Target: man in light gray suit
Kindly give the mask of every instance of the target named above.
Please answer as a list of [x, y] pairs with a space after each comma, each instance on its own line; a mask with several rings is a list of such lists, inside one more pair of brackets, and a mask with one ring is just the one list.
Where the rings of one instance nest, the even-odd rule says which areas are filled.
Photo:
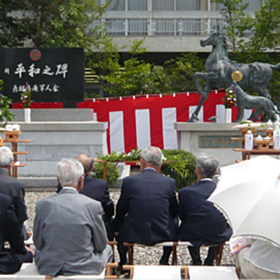
[[102, 218], [102, 210], [101, 203], [78, 193], [83, 189], [84, 175], [84, 169], [81, 163], [74, 159], [62, 159], [57, 165], [57, 171], [58, 181], [63, 188], [58, 194], [41, 200], [36, 204], [36, 216], [34, 221], [33, 238], [36, 247], [35, 256], [35, 262], [41, 274], [54, 276], [61, 275], [88, 274], [100, 274], [105, 267], [107, 262], [110, 262], [112, 258], [112, 248], [107, 243], [106, 230]]

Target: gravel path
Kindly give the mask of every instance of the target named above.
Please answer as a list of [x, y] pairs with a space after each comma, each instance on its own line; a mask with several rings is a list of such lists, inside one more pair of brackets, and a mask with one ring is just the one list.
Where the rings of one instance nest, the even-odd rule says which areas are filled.
[[[53, 188], [46, 188], [42, 189], [27, 189], [25, 199], [28, 210], [29, 219], [27, 222], [27, 227], [28, 231], [33, 232], [33, 223], [35, 215], [35, 206], [37, 201], [41, 199], [55, 194], [56, 190]], [[153, 264], [154, 265], [158, 264], [162, 253], [162, 248], [152, 248], [147, 247], [145, 248], [135, 247], [134, 254], [134, 264], [143, 265]], [[178, 265], [186, 265], [191, 261], [188, 251], [187, 247], [181, 245], [177, 250], [178, 261]], [[221, 265], [234, 265], [234, 261], [230, 252], [228, 244], [223, 249], [223, 256]], [[110, 189], [110, 194], [113, 201], [115, 202], [115, 206], [120, 194], [120, 189]], [[206, 257], [207, 250], [202, 248], [201, 252], [202, 258]], [[115, 247], [115, 251], [116, 263], [118, 260], [118, 254]]]

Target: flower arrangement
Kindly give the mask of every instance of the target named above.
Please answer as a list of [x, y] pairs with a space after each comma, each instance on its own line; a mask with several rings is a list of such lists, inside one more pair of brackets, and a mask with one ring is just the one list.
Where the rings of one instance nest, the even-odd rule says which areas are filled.
[[27, 82], [25, 86], [24, 85], [23, 93], [21, 95], [21, 101], [23, 105], [24, 108], [30, 108], [30, 104], [34, 101], [32, 100], [31, 99], [31, 88], [29, 84]]
[[235, 106], [236, 106], [236, 97], [235, 90], [236, 90], [233, 84], [232, 84], [230, 88], [226, 89], [226, 93], [222, 100], [223, 100], [225, 108], [231, 108]]

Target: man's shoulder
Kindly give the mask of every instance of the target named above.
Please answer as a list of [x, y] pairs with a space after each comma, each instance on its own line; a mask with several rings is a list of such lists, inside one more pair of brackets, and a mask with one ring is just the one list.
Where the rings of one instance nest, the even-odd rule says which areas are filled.
[[134, 174], [126, 177], [122, 179], [124, 180], [122, 181], [140, 180], [138, 179], [142, 178], [143, 174], [141, 173], [137, 173], [139, 174]]
[[52, 195], [48, 197], [43, 198], [38, 201], [37, 201], [36, 205], [39, 206], [37, 205], [42, 205], [47, 203], [51, 203], [56, 200], [56, 198], [58, 194], [53, 194], [55, 195]]
[[213, 192], [214, 188], [215, 190], [216, 184], [212, 181], [208, 180], [206, 181], [201, 181], [194, 185], [185, 187], [179, 190], [179, 195], [186, 194], [186, 193], [190, 194], [191, 192], [194, 196], [195, 194], [200, 195], [201, 193], [205, 194], [206, 193]]
[[89, 176], [86, 176], [86, 178], [85, 183], [84, 181], [85, 186], [90, 185], [94, 186], [95, 185], [104, 186], [105, 188], [108, 184], [106, 180], [101, 179], [97, 178], [93, 178]]
[[100, 203], [90, 198], [85, 195], [77, 193], [61, 192], [58, 193], [53, 195], [42, 199], [37, 202], [37, 206], [41, 206], [51, 204], [62, 204], [64, 201], [68, 203], [72, 203], [72, 199], [75, 203], [75, 205], [79, 204], [79, 205], [83, 204], [87, 205], [85, 204], [99, 205]]
[[1, 174], [0, 177], [1, 178], [0, 181], [0, 185], [1, 187], [1, 182], [10, 182], [8, 183], [13, 185], [13, 186], [21, 188], [24, 187], [23, 183], [18, 179], [15, 178], [11, 176], [6, 176], [5, 174]]
[[9, 176], [6, 177], [3, 178], [3, 180], [0, 176], [0, 192], [10, 196], [17, 196], [22, 194], [22, 191], [24, 191], [24, 184], [17, 179]]
[[141, 173], [129, 176], [123, 179], [123, 182], [129, 184], [133, 182], [139, 182], [144, 181], [144, 183], [147, 179], [148, 176], [148, 178], [153, 180], [153, 182], [157, 182], [159, 184], [166, 185], [175, 186], [175, 181], [173, 178], [165, 176], [166, 175], [160, 174], [152, 170], [146, 170], [142, 172]]
[[145, 169], [145, 170], [136, 174], [131, 175], [126, 177], [125, 179], [127, 178], [136, 179], [140, 177], [140, 178], [148, 175], [151, 176], [153, 176], [165, 179], [165, 178], [169, 180], [174, 180], [174, 179], [165, 175], [161, 173], [159, 173], [155, 170], [151, 169]]
[[179, 194], [190, 192], [197, 192], [198, 190], [197, 186], [199, 185], [197, 184], [189, 186], [183, 188], [179, 190]]

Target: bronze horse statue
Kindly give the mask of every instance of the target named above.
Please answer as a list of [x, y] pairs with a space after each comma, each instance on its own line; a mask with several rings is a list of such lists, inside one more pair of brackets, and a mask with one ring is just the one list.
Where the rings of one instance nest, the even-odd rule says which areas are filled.
[[[233, 83], [232, 74], [235, 72], [240, 74], [241, 80], [237, 80], [240, 87], [245, 90], [250, 88], [257, 92], [258, 94], [267, 98], [272, 99], [266, 86], [271, 78], [273, 69], [280, 71], [280, 63], [273, 65], [266, 63], [261, 63], [257, 62], [246, 64], [242, 64], [231, 61], [228, 56], [226, 40], [223, 34], [219, 30], [210, 32], [204, 39], [200, 41], [201, 46], [204, 47], [209, 45], [213, 45], [212, 51], [206, 61], [206, 72], [198, 72], [194, 73], [194, 79], [198, 92], [201, 96], [199, 103], [188, 122], [192, 122], [199, 119], [197, 116], [201, 108], [201, 107], [208, 97], [210, 91], [214, 89], [227, 88]], [[206, 81], [206, 85], [204, 91], [198, 79], [202, 79]]]

